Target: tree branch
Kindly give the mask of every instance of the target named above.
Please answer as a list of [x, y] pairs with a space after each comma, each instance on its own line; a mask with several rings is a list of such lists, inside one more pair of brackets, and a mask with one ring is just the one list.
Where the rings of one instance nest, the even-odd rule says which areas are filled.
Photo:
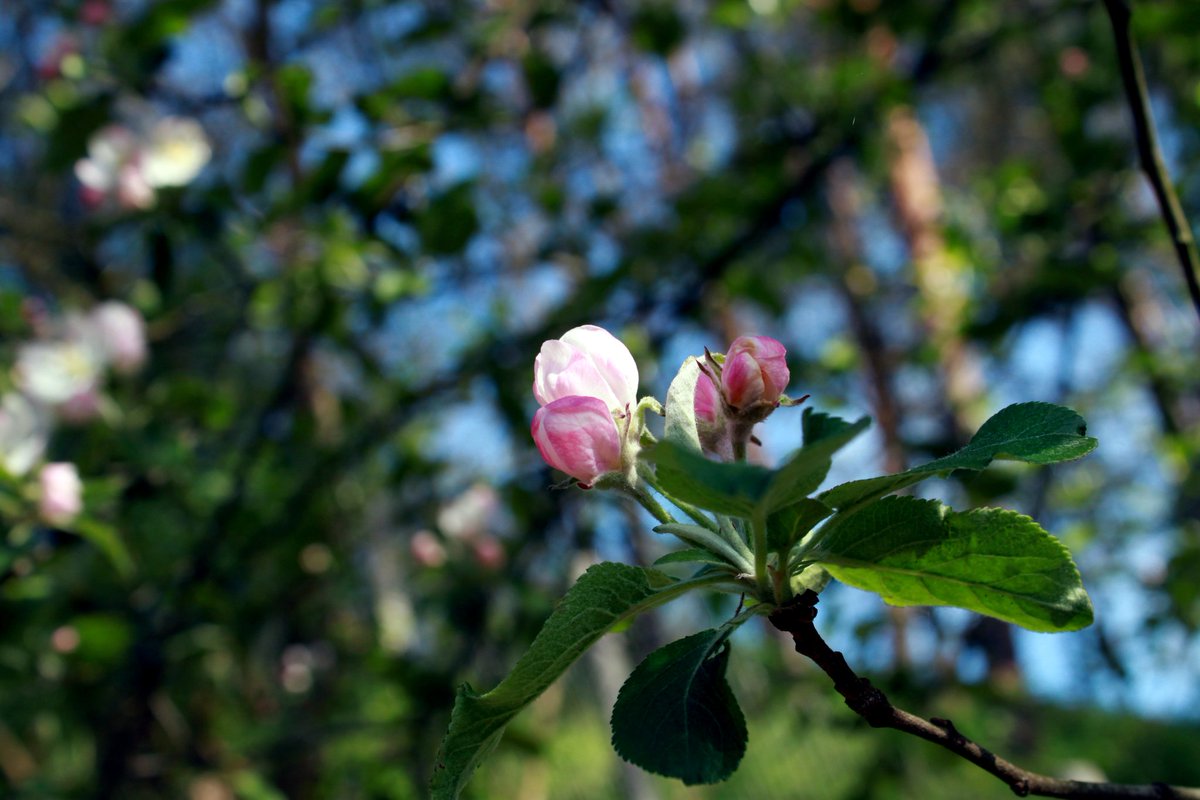
[[1171, 182], [1159, 144], [1151, 113], [1146, 82], [1141, 60], [1135, 47], [1130, 26], [1132, 12], [1129, 0], [1103, 0], [1112, 25], [1121, 75], [1134, 124], [1136, 142], [1140, 163], [1150, 182], [1159, 205], [1162, 218], [1166, 224], [1196, 313], [1200, 316], [1200, 260], [1190, 226]]
[[1099, 798], [1114, 798], [1170, 800], [1200, 800], [1200, 789], [1173, 787], [1161, 783], [1130, 785], [1058, 779], [1026, 770], [994, 754], [959, 732], [950, 720], [935, 718], [928, 720], [893, 706], [884, 693], [856, 674], [840, 652], [832, 650], [819, 634], [814, 624], [818, 595], [808, 591], [775, 610], [768, 618], [776, 628], [792, 635], [797, 652], [808, 657], [833, 679], [835, 688], [844, 698], [847, 705], [873, 727], [894, 729], [932, 742], [999, 778], [1019, 796], [1029, 795], [1084, 800]]

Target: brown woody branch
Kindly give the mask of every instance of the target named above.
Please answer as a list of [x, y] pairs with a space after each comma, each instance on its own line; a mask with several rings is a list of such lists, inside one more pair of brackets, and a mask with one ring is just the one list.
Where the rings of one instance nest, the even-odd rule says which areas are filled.
[[1141, 60], [1135, 46], [1130, 26], [1132, 12], [1129, 0], [1103, 0], [1113, 29], [1121, 76], [1133, 119], [1137, 149], [1141, 166], [1151, 184], [1183, 273], [1190, 297], [1198, 316], [1200, 312], [1200, 260], [1190, 226], [1171, 182], [1159, 144], [1151, 113], [1147, 86]]
[[961, 733], [950, 720], [935, 718], [928, 720], [893, 706], [884, 693], [854, 672], [841, 653], [833, 650], [821, 637], [814, 624], [818, 596], [810, 590], [772, 612], [769, 619], [776, 628], [792, 635], [797, 652], [808, 657], [833, 679], [835, 688], [852, 710], [876, 728], [891, 728], [932, 742], [999, 778], [1018, 796], [1038, 796], [1087, 800], [1098, 798], [1116, 798], [1164, 800], [1200, 800], [1200, 789], [1174, 787], [1161, 783], [1130, 785], [1060, 779], [1028, 771], [994, 754]]

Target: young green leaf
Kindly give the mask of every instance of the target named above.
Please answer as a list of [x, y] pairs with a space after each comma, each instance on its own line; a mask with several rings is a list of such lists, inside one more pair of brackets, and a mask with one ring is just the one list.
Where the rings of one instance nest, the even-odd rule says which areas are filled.
[[988, 420], [965, 447], [951, 455], [901, 473], [854, 481], [839, 485], [821, 494], [819, 499], [832, 507], [843, 510], [909, 486], [933, 476], [961, 469], [982, 470], [994, 460], [1013, 460], [1039, 464], [1048, 464], [1075, 459], [1087, 454], [1097, 446], [1096, 439], [1086, 436], [1086, 425], [1083, 419], [1071, 409], [1043, 402], [1029, 402], [1006, 407]]
[[652, 566], [658, 566], [679, 563], [691, 563], [696, 562], [724, 566], [728, 566], [727, 561], [704, 548], [689, 548], [683, 550], [675, 551], [665, 554], [654, 561]]
[[772, 472], [764, 467], [743, 463], [716, 462], [704, 457], [700, 452], [667, 440], [657, 444], [648, 454], [656, 464], [656, 478], [667, 494], [701, 508], [725, 514], [746, 517], [751, 516], [771, 480]]
[[666, 523], [653, 528], [656, 533], [672, 534], [689, 544], [705, 549], [723, 561], [719, 562], [743, 572], [751, 572], [753, 569], [747, 557], [722, 536], [702, 526], [679, 523]]
[[766, 524], [768, 549], [773, 552], [787, 553], [812, 527], [833, 513], [832, 509], [816, 499], [806, 498], [780, 509], [768, 515]]
[[769, 513], [804, 498], [817, 489], [830, 468], [832, 455], [863, 431], [870, 425], [870, 419], [864, 416], [853, 423], [806, 408], [802, 417], [804, 444], [785, 464], [775, 471], [760, 504], [760, 511]]
[[904, 497], [889, 497], [833, 519], [803, 545], [802, 561], [823, 565], [837, 580], [879, 594], [891, 605], [945, 605], [961, 607], [1042, 632], [1078, 630], [1092, 623], [1092, 608], [1077, 569], [1065, 547], [1030, 518], [1009, 510], [986, 508], [958, 513], [937, 502]]
[[725, 626], [691, 635], [654, 651], [634, 670], [619, 692], [612, 716], [613, 746], [620, 756], [648, 771], [680, 779], [687, 785], [715, 783], [725, 779], [735, 771], [745, 751], [748, 736], [745, 720], [725, 677], [729, 654], [728, 638], [733, 628]]
[[478, 695], [467, 685], [460, 686], [453, 709], [449, 730], [439, 750], [431, 784], [433, 800], [456, 799], [480, 762], [498, 743], [507, 723], [547, 688], [602, 635], [621, 622], [695, 588], [727, 579], [723, 574], [679, 582], [658, 571], [616, 563], [600, 563], [587, 570], [559, 603], [526, 653], [520, 659], [510, 674], [494, 690]]

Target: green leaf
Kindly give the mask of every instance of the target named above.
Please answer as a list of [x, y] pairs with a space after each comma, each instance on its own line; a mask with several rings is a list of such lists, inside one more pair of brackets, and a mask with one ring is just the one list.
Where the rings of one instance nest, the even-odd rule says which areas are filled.
[[1009, 406], [991, 417], [964, 448], [951, 455], [901, 473], [845, 483], [823, 493], [819, 499], [840, 511], [914, 484], [932, 476], [960, 469], [981, 470], [997, 459], [1021, 461], [1038, 464], [1049, 464], [1083, 457], [1097, 446], [1097, 440], [1086, 436], [1086, 423], [1077, 413], [1068, 408], [1041, 402], [1030, 402]]
[[667, 494], [689, 503], [711, 511], [745, 517], [751, 516], [771, 480], [772, 472], [764, 467], [743, 463], [718, 462], [707, 459], [700, 452], [667, 440], [656, 444], [649, 454], [656, 464], [656, 477]]
[[694, 399], [695, 389], [700, 373], [698, 360], [694, 357], [687, 357], [668, 389], [665, 406], [665, 415], [664, 438], [669, 441], [698, 452], [701, 448], [694, 410]]
[[655, 560], [652, 566], [657, 566], [678, 563], [686, 563], [697, 562], [727, 566], [727, 562], [723, 559], [704, 548], [689, 548], [668, 553]]
[[745, 720], [725, 677], [729, 654], [727, 640], [732, 630], [731, 625], [691, 635], [654, 651], [634, 670], [619, 692], [612, 716], [613, 747], [621, 757], [651, 772], [676, 778], [689, 785], [721, 782], [734, 772], [744, 754], [748, 737]]
[[830, 468], [832, 455], [863, 431], [870, 425], [870, 419], [864, 416], [853, 423], [806, 408], [803, 413], [802, 422], [805, 444], [783, 466], [776, 470], [760, 506], [760, 510], [768, 513], [804, 498], [817, 489]]
[[587, 570], [558, 604], [527, 652], [520, 659], [510, 674], [495, 688], [481, 696], [465, 684], [458, 689], [449, 729], [439, 750], [431, 784], [433, 800], [451, 800], [457, 797], [483, 758], [498, 744], [504, 729], [512, 718], [546, 689], [601, 636], [619, 623], [695, 588], [728, 579], [726, 574], [688, 581], [676, 581], [658, 571], [616, 563], [600, 563]]
[[818, 564], [810, 564], [802, 567], [790, 576], [790, 585], [793, 593], [798, 595], [810, 590], [819, 594], [828, 584], [832, 578], [828, 570]]
[[1081, 629], [1092, 623], [1092, 608], [1077, 569], [1065, 547], [1030, 518], [1013, 511], [987, 508], [958, 513], [937, 502], [906, 497], [889, 497], [829, 521], [802, 547], [801, 561], [821, 564], [839, 581], [879, 594], [891, 605], [953, 605], [1043, 632]]
[[742, 572], [753, 572], [753, 567], [748, 557], [744, 557], [734, 545], [722, 536], [702, 526], [680, 523], [666, 523], [653, 528], [656, 533], [672, 534], [687, 543], [703, 549], [720, 558], [723, 565], [732, 566]]
[[805, 498], [773, 512], [768, 516], [766, 524], [768, 549], [773, 552], [787, 553], [815, 525], [833, 513], [833, 510], [818, 500], [811, 498]]
[[806, 407], [802, 415], [802, 428], [803, 444], [807, 446], [815, 444], [820, 440], [839, 436], [848, 430], [861, 424], [863, 419], [851, 423], [839, 417], [822, 412], [815, 411], [812, 407]]
[[104, 522], [85, 516], [77, 519], [71, 527], [72, 531], [99, 549], [122, 578], [131, 576], [134, 571], [134, 563], [128, 549], [116, 528]]

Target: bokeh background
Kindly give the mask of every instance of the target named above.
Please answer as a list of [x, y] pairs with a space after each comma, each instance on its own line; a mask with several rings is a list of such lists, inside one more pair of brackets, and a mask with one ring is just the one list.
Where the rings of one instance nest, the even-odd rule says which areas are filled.
[[[1035, 516], [1073, 550], [1097, 609], [1097, 625], [1079, 634], [1035, 635], [951, 609], [891, 611], [870, 595], [834, 586], [822, 596], [820, 626], [856, 667], [921, 714], [941, 716], [1019, 764], [1066, 776], [1200, 784], [1200, 473], [1200, 327], [1136, 156], [1107, 17], [1099, 1], [997, 0], [561, 0], [0, 0], [0, 794], [7, 798], [421, 798], [457, 683], [489, 688], [507, 671], [576, 574], [599, 558], [649, 564], [666, 549], [641, 512], [610, 496], [562, 488], [530, 443], [532, 361], [541, 341], [588, 321], [617, 332], [639, 359], [643, 392], [660, 396], [682, 359], [750, 332], [772, 335], [789, 347], [793, 393], [826, 412], [873, 415], [873, 429], [838, 458], [831, 482], [901, 468], [956, 449], [988, 414], [1011, 402], [1046, 399], [1079, 409], [1102, 446], [1083, 462], [1040, 470], [1005, 467], [921, 489], [957, 505], [1004, 504]], [[775, 633], [751, 625], [738, 636], [730, 676], [750, 720], [749, 755], [731, 783], [689, 789], [624, 766], [608, 746], [607, 717], [620, 682], [647, 651], [733, 610], [729, 598], [674, 606], [610, 637], [517, 721], [468, 791], [472, 798], [945, 798], [1009, 796], [1006, 787], [918, 741], [866, 728]], [[1134, 21], [1166, 156], [1186, 209], [1200, 215], [1200, 21], [1194, 0], [1135, 3]], [[768, 463], [799, 443], [798, 412], [779, 411], [761, 430]], [[71, 506], [71, 481], [45, 464], [72, 464], [83, 483], [82, 510]]]

